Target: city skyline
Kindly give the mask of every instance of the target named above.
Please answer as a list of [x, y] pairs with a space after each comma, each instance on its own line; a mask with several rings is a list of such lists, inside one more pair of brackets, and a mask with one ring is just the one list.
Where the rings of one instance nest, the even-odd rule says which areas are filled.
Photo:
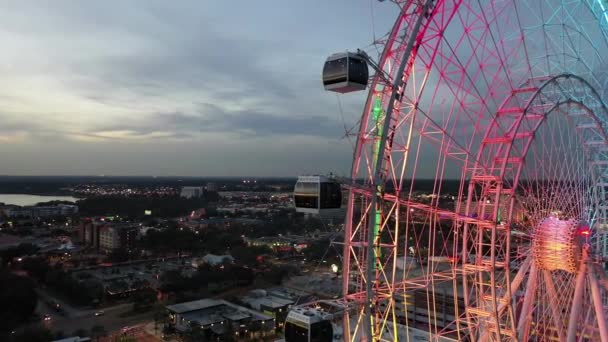
[[51, 5], [39, 2], [1, 4], [3, 24], [0, 34], [5, 47], [0, 62], [4, 77], [0, 84], [0, 97], [2, 125], [0, 152], [4, 161], [0, 175], [102, 175], [203, 176], [293, 176], [302, 173], [349, 173], [353, 147], [344, 136], [345, 129], [356, 125], [365, 96], [364, 92], [340, 97], [342, 114], [335, 95], [324, 92], [319, 78], [325, 57], [334, 52], [367, 46], [390, 27], [397, 8], [391, 4], [351, 2], [291, 4], [273, 0], [265, 4], [243, 4], [237, 12], [230, 4], [187, 2], [175, 6], [162, 2], [129, 2], [79, 3], [62, 0]]

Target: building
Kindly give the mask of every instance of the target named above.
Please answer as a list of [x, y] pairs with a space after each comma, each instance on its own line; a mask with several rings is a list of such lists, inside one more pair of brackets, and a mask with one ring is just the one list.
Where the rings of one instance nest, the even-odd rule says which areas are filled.
[[207, 182], [206, 188], [208, 192], [216, 192], [218, 191], [218, 187], [216, 183]]
[[80, 223], [78, 229], [80, 241], [85, 245], [107, 252], [119, 249], [130, 249], [134, 248], [137, 239], [139, 235], [139, 227], [131, 224], [115, 223], [110, 221], [89, 219], [83, 219]]
[[290, 235], [270, 236], [254, 238], [244, 238], [245, 242], [250, 246], [265, 246], [277, 252], [288, 252], [293, 251], [300, 252], [304, 249], [308, 248], [314, 241], [321, 241], [327, 239], [333, 239], [338, 233], [326, 232], [316, 232], [312, 234], [302, 235]]
[[197, 268], [203, 265], [207, 264], [212, 266], [216, 266], [221, 265], [225, 263], [234, 263], [234, 258], [230, 255], [220, 255], [208, 254], [201, 258], [193, 258], [191, 263], [193, 268]]
[[61, 210], [61, 215], [64, 216], [71, 216], [76, 215], [79, 211], [79, 209], [77, 205], [73, 205], [61, 204], [59, 206]]
[[205, 219], [191, 219], [188, 217], [180, 222], [180, 227], [186, 228], [194, 231], [208, 229], [210, 226], [213, 227], [228, 229], [231, 225], [235, 224], [246, 225], [251, 225], [251, 226], [263, 224], [264, 221], [255, 219], [245, 218], [223, 218], [217, 217]]
[[99, 249], [106, 252], [109, 252], [120, 249], [124, 249], [128, 250], [134, 248], [137, 237], [139, 233], [139, 228], [131, 225], [117, 225], [112, 224], [101, 227], [99, 230]]
[[207, 338], [211, 338], [216, 337], [221, 339], [224, 336], [235, 336], [245, 339], [253, 339], [271, 335], [274, 331], [275, 322], [273, 317], [251, 309], [240, 306], [224, 300], [212, 299], [202, 299], [196, 301], [188, 302], [167, 306], [170, 324], [180, 333], [187, 333], [194, 327], [198, 326], [203, 330]]
[[198, 208], [200, 209], [193, 210], [189, 216], [188, 215], [188, 220], [198, 220], [203, 219], [207, 217], [207, 212], [205, 208]]
[[115, 250], [120, 248], [120, 235], [118, 231], [115, 227], [109, 226], [104, 226], [99, 229], [99, 250], [110, 251]]
[[202, 186], [185, 186], [181, 188], [180, 197], [188, 198], [198, 198], [203, 197], [204, 193], [204, 190]]
[[162, 284], [160, 280], [162, 274], [169, 271], [174, 271], [178, 272], [184, 277], [192, 277], [196, 270], [181, 263], [185, 261], [189, 263], [190, 259], [176, 256], [164, 258], [163, 261], [153, 260], [143, 260], [111, 265], [103, 265], [88, 267], [71, 273], [77, 278], [81, 278], [85, 279], [92, 278], [102, 283], [107, 294], [113, 296], [120, 296], [127, 295], [143, 288], [149, 288], [156, 291], [160, 291]]
[[4, 209], [4, 213], [10, 218], [24, 217], [29, 218], [41, 218], [61, 216], [72, 216], [78, 213], [78, 206], [74, 205], [59, 204], [55, 206], [25, 206], [21, 207], [17, 206], [12, 206]]
[[99, 248], [99, 226], [100, 226], [99, 222], [95, 221], [91, 219], [83, 219], [80, 223], [78, 228], [79, 232], [79, 236], [80, 240], [84, 245], [91, 246], [94, 248]]
[[264, 290], [259, 289], [250, 292], [246, 297], [239, 298], [241, 301], [251, 308], [275, 318], [275, 329], [282, 330], [286, 318], [290, 308], [295, 303], [293, 300], [275, 296]]

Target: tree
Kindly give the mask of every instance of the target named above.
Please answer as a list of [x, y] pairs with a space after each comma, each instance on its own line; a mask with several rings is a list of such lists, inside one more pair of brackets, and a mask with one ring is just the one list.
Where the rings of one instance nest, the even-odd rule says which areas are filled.
[[9, 332], [13, 330], [19, 325], [25, 323], [34, 313], [37, 302], [37, 295], [34, 289], [34, 285], [30, 279], [12, 274], [5, 270], [0, 270], [0, 304], [0, 334], [4, 332]]
[[0, 259], [2, 259], [2, 263], [6, 264], [10, 262], [15, 258], [21, 257], [23, 256], [35, 254], [40, 248], [30, 243], [22, 243], [17, 246], [6, 249], [0, 252]]
[[31, 276], [35, 278], [39, 281], [44, 281], [48, 273], [51, 269], [48, 262], [43, 258], [38, 257], [34, 258], [25, 258], [20, 264], [21, 269], [26, 270], [29, 274]]
[[50, 330], [42, 326], [35, 326], [33, 327], [28, 327], [28, 328], [11, 335], [11, 340], [17, 342], [45, 342], [53, 340], [53, 335]]
[[287, 277], [291, 272], [294, 272], [294, 270], [288, 266], [273, 266], [272, 268], [263, 274], [264, 279], [269, 282], [276, 285], [280, 285], [282, 283], [283, 279]]
[[96, 325], [91, 328], [91, 336], [97, 341], [99, 341], [99, 338], [107, 335], [107, 332], [104, 326], [100, 325]]
[[160, 287], [163, 292], [175, 292], [184, 290], [187, 286], [188, 280], [182, 276], [180, 272], [176, 270], [170, 270], [165, 272], [161, 275], [160, 280], [161, 285]]
[[54, 229], [51, 231], [51, 235], [55, 237], [60, 236], [70, 236], [70, 233], [67, 231], [63, 229]]
[[76, 330], [72, 333], [72, 337], [73, 336], [85, 337], [88, 336], [88, 331], [86, 329], [80, 328]]
[[156, 292], [152, 289], [148, 288], [144, 288], [144, 289], [137, 291], [133, 298], [133, 311], [138, 312], [143, 311], [151, 306], [156, 300]]
[[80, 302], [87, 304], [91, 304], [92, 303], [101, 301], [104, 295], [104, 290], [103, 283], [97, 280], [93, 279], [89, 279], [79, 282], [74, 282], [74, 286], [75, 286], [81, 289]]
[[336, 258], [338, 255], [338, 248], [335, 246], [330, 246], [332, 242], [328, 239], [324, 239], [322, 240], [318, 240], [313, 242], [304, 250], [304, 254], [308, 260], [319, 261], [323, 259], [327, 260]]
[[230, 274], [234, 277], [237, 284], [238, 285], [248, 285], [252, 283], [254, 279], [254, 275], [252, 270], [248, 268], [242, 267], [237, 267], [232, 267], [230, 271], [231, 271]]
[[64, 339], [66, 337], [65, 334], [62, 330], [59, 330], [54, 333], [54, 338], [55, 340]]
[[188, 214], [193, 210], [207, 206], [207, 200], [200, 198], [183, 198], [176, 196], [151, 197], [145, 196], [133, 196], [129, 197], [117, 196], [91, 197], [78, 201], [79, 210], [82, 214], [93, 216], [100, 215], [117, 214], [123, 217], [143, 217], [145, 210], [151, 210], [155, 217], [175, 217]]
[[121, 262], [123, 262], [129, 260], [129, 254], [126, 250], [122, 249], [116, 249], [111, 252], [108, 256], [108, 261], [116, 263]]
[[169, 318], [168, 313], [166, 310], [159, 310], [161, 311], [156, 311], [154, 314], [155, 333], [157, 333], [159, 324], [162, 324], [163, 327], [166, 327]]
[[158, 253], [177, 252], [188, 251], [186, 252], [199, 251], [202, 249], [201, 237], [191, 231], [175, 229], [168, 229], [161, 231], [149, 231], [142, 240], [141, 243], [142, 248]]
[[257, 257], [261, 255], [270, 254], [271, 250], [265, 246], [238, 246], [231, 249], [230, 254], [240, 263], [245, 264], [249, 266], [254, 266], [257, 262]]

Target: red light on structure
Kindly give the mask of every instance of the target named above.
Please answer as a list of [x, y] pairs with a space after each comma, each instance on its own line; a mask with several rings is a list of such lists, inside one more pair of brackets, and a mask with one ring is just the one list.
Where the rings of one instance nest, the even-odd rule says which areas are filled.
[[588, 227], [580, 227], [577, 233], [579, 235], [585, 236], [589, 236], [591, 233], [590, 228]]

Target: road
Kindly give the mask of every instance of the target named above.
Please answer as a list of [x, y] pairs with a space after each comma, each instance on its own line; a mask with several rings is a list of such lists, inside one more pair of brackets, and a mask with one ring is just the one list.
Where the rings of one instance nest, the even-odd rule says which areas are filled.
[[[79, 316], [85, 312], [86, 310], [79, 309], [72, 306], [61, 299], [53, 295], [47, 291], [43, 289], [37, 288], [36, 292], [39, 298], [38, 305], [39, 310], [51, 310], [50, 313], [58, 314], [56, 310], [50, 307], [54, 303], [59, 304], [62, 314], [68, 317], [75, 317]], [[40, 311], [38, 311], [38, 313], [43, 313]]]
[[97, 325], [103, 326], [107, 332], [119, 331], [124, 327], [131, 327], [138, 324], [153, 321], [153, 312], [147, 312], [140, 314], [123, 317], [122, 315], [130, 311], [132, 307], [129, 303], [104, 309], [104, 315], [99, 316], [95, 316], [94, 312], [87, 313], [77, 316], [65, 317], [57, 314], [53, 315], [51, 312], [51, 320], [44, 323], [48, 328], [55, 331], [62, 331], [67, 334], [70, 334], [78, 329], [86, 329], [88, 332], [93, 327]]
[[[68, 336], [78, 329], [84, 329], [88, 331], [94, 326], [99, 325], [103, 326], [108, 333], [119, 331], [124, 327], [128, 327], [147, 322], [153, 321], [153, 312], [147, 312], [140, 314], [124, 317], [122, 316], [132, 310], [132, 304], [127, 303], [101, 309], [81, 309], [73, 307], [44, 291], [38, 291], [41, 300], [38, 301], [37, 312], [41, 318], [48, 314], [52, 319], [43, 322], [45, 326], [54, 331], [62, 331]], [[56, 311], [52, 303], [59, 303], [62, 309], [61, 313]], [[95, 312], [103, 310], [105, 315], [95, 316]]]

